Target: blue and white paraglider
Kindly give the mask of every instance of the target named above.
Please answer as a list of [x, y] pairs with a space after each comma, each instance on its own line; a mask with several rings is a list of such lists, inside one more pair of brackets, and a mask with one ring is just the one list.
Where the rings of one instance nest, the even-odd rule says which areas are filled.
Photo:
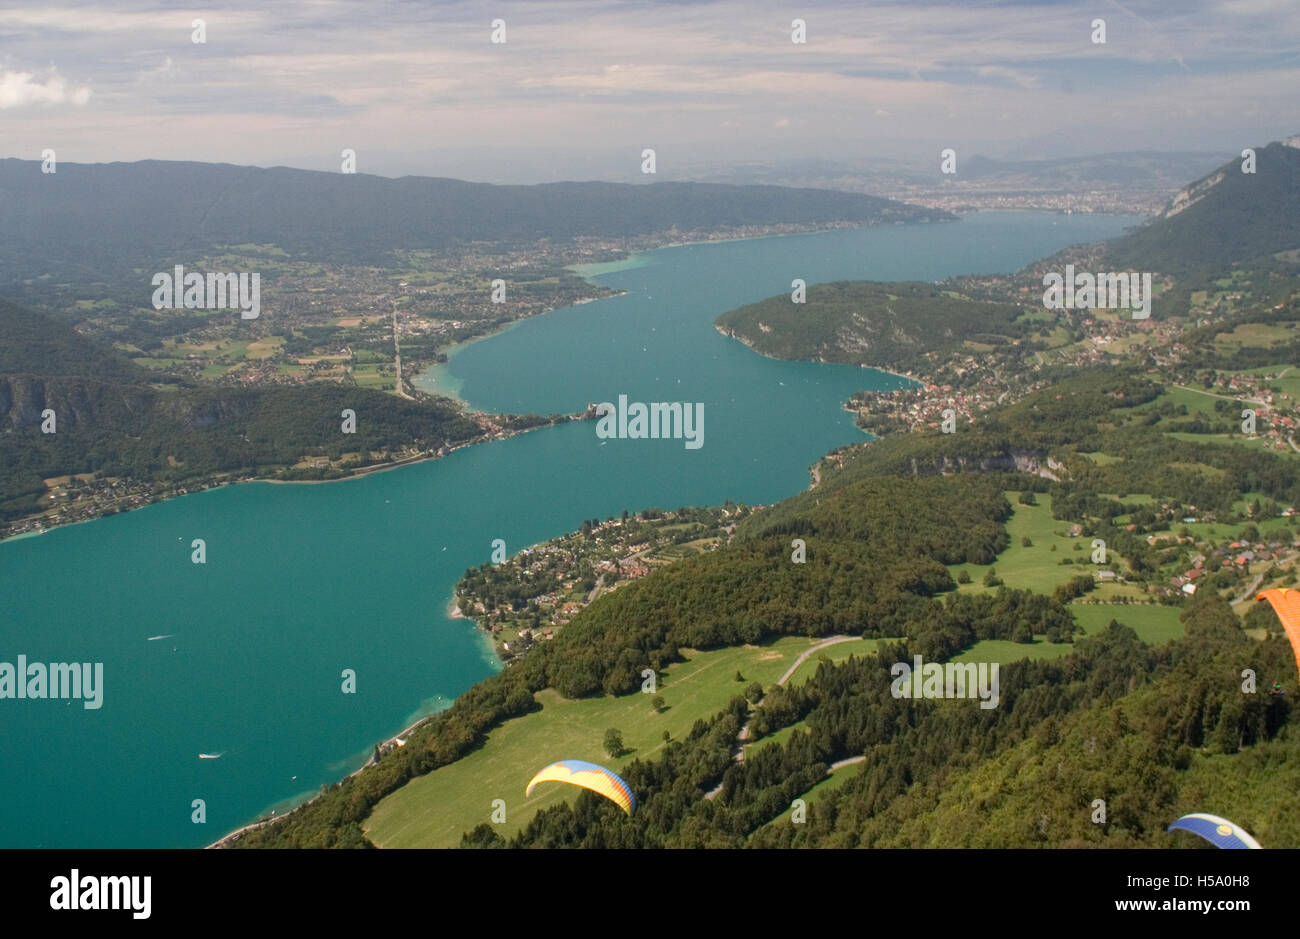
[[1167, 830], [1171, 832], [1178, 829], [1189, 831], [1224, 849], [1260, 849], [1261, 845], [1247, 832], [1224, 818], [1206, 813], [1191, 813], [1176, 820]]

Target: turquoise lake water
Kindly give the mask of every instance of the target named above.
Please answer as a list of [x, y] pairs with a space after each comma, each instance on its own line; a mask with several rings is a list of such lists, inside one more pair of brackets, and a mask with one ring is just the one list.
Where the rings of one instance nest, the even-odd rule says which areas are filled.
[[[860, 368], [770, 361], [716, 332], [711, 321], [727, 309], [790, 290], [790, 281], [937, 279], [958, 273], [1009, 272], [1072, 243], [1113, 237], [1137, 218], [991, 211], [950, 224], [891, 227], [667, 248], [594, 278], [627, 294], [547, 314], [459, 350], [450, 363], [421, 378], [425, 387], [452, 387], [473, 406], [495, 411], [572, 412], [599, 400], [703, 402], [704, 446], [692, 451], [676, 440], [598, 440], [593, 422], [573, 423], [458, 451], [444, 459], [327, 485], [247, 484], [191, 495], [128, 513], [0, 544], [0, 661], [104, 662], [104, 707], [54, 700], [0, 700], [0, 847], [201, 846], [272, 807], [307, 794], [361, 766], [375, 744], [449, 701], [499, 667], [485, 639], [471, 624], [445, 616], [455, 583], [466, 568], [489, 561], [493, 539], [504, 538], [509, 553], [623, 509], [780, 500], [808, 486], [808, 466], [831, 448], [865, 439], [839, 405], [856, 390], [900, 387], [904, 380]], [[190, 541], [205, 539], [208, 563], [192, 565]], [[355, 670], [357, 694], [341, 694], [342, 670]], [[191, 822], [195, 798], [206, 803], [206, 824]]]

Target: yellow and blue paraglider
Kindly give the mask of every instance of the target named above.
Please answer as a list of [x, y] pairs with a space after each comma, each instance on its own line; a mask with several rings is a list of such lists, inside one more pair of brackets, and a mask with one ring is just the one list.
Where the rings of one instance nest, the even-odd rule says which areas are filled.
[[1261, 845], [1247, 832], [1222, 817], [1204, 813], [1192, 813], [1179, 818], [1167, 830], [1171, 832], [1177, 829], [1187, 830], [1224, 849], [1260, 849]]
[[602, 766], [582, 760], [563, 760], [550, 764], [537, 773], [527, 786], [526, 797], [531, 795], [535, 787], [542, 782], [552, 781], [563, 782], [585, 788], [608, 798], [630, 816], [636, 810], [636, 800], [628, 784], [620, 777]]

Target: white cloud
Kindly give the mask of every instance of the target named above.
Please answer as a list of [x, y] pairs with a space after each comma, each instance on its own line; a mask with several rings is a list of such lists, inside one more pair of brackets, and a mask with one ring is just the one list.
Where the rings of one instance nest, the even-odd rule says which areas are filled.
[[41, 82], [33, 72], [7, 71], [0, 75], [0, 109], [16, 108], [34, 105], [72, 104], [81, 107], [88, 102], [91, 92], [87, 86], [71, 86], [60, 76], [52, 72]]
[[175, 65], [171, 56], [166, 56], [160, 66], [141, 72], [137, 77], [137, 82], [171, 81], [179, 74], [179, 70]]
[[985, 65], [977, 68], [976, 72], [980, 77], [1002, 79], [1013, 83], [1022, 88], [1031, 89], [1039, 88], [1040, 83], [1038, 77], [1020, 70], [997, 65]]

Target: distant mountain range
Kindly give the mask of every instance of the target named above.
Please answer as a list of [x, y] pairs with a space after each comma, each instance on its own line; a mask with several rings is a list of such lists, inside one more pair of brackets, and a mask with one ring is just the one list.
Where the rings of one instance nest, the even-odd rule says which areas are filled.
[[701, 231], [764, 225], [845, 223], [880, 224], [952, 219], [948, 213], [872, 196], [806, 189], [671, 182], [640, 185], [592, 182], [565, 182], [526, 186], [505, 186], [426, 177], [383, 178], [377, 176], [186, 162], [149, 161], [105, 164], [59, 164], [56, 174], [42, 174], [40, 162], [0, 159], [0, 284], [44, 275], [79, 281], [111, 279], [140, 266], [152, 270], [219, 245], [274, 244], [287, 252], [317, 260], [382, 264], [397, 249], [439, 249], [478, 241], [516, 244], [583, 236], [617, 238], [673, 231]]
[[1001, 160], [975, 155], [960, 163], [958, 177], [982, 181], [995, 180], [1029, 186], [1077, 187], [1082, 188], [1100, 185], [1177, 185], [1182, 181], [1204, 172], [1206, 168], [1222, 162], [1224, 155], [1199, 152], [1173, 153], [1135, 151], [1090, 156], [1031, 161], [1015, 161]]
[[1229, 153], [1135, 151], [1042, 160], [1006, 160], [965, 153], [958, 148], [955, 174], [943, 175], [938, 151], [926, 160], [802, 160], [771, 164], [740, 164], [726, 168], [700, 167], [695, 178], [721, 182], [813, 186], [910, 198], [913, 192], [949, 189], [1010, 192], [1068, 192], [1080, 195], [1093, 190], [1121, 190], [1170, 193], [1190, 179], [1198, 178], [1224, 162]]

